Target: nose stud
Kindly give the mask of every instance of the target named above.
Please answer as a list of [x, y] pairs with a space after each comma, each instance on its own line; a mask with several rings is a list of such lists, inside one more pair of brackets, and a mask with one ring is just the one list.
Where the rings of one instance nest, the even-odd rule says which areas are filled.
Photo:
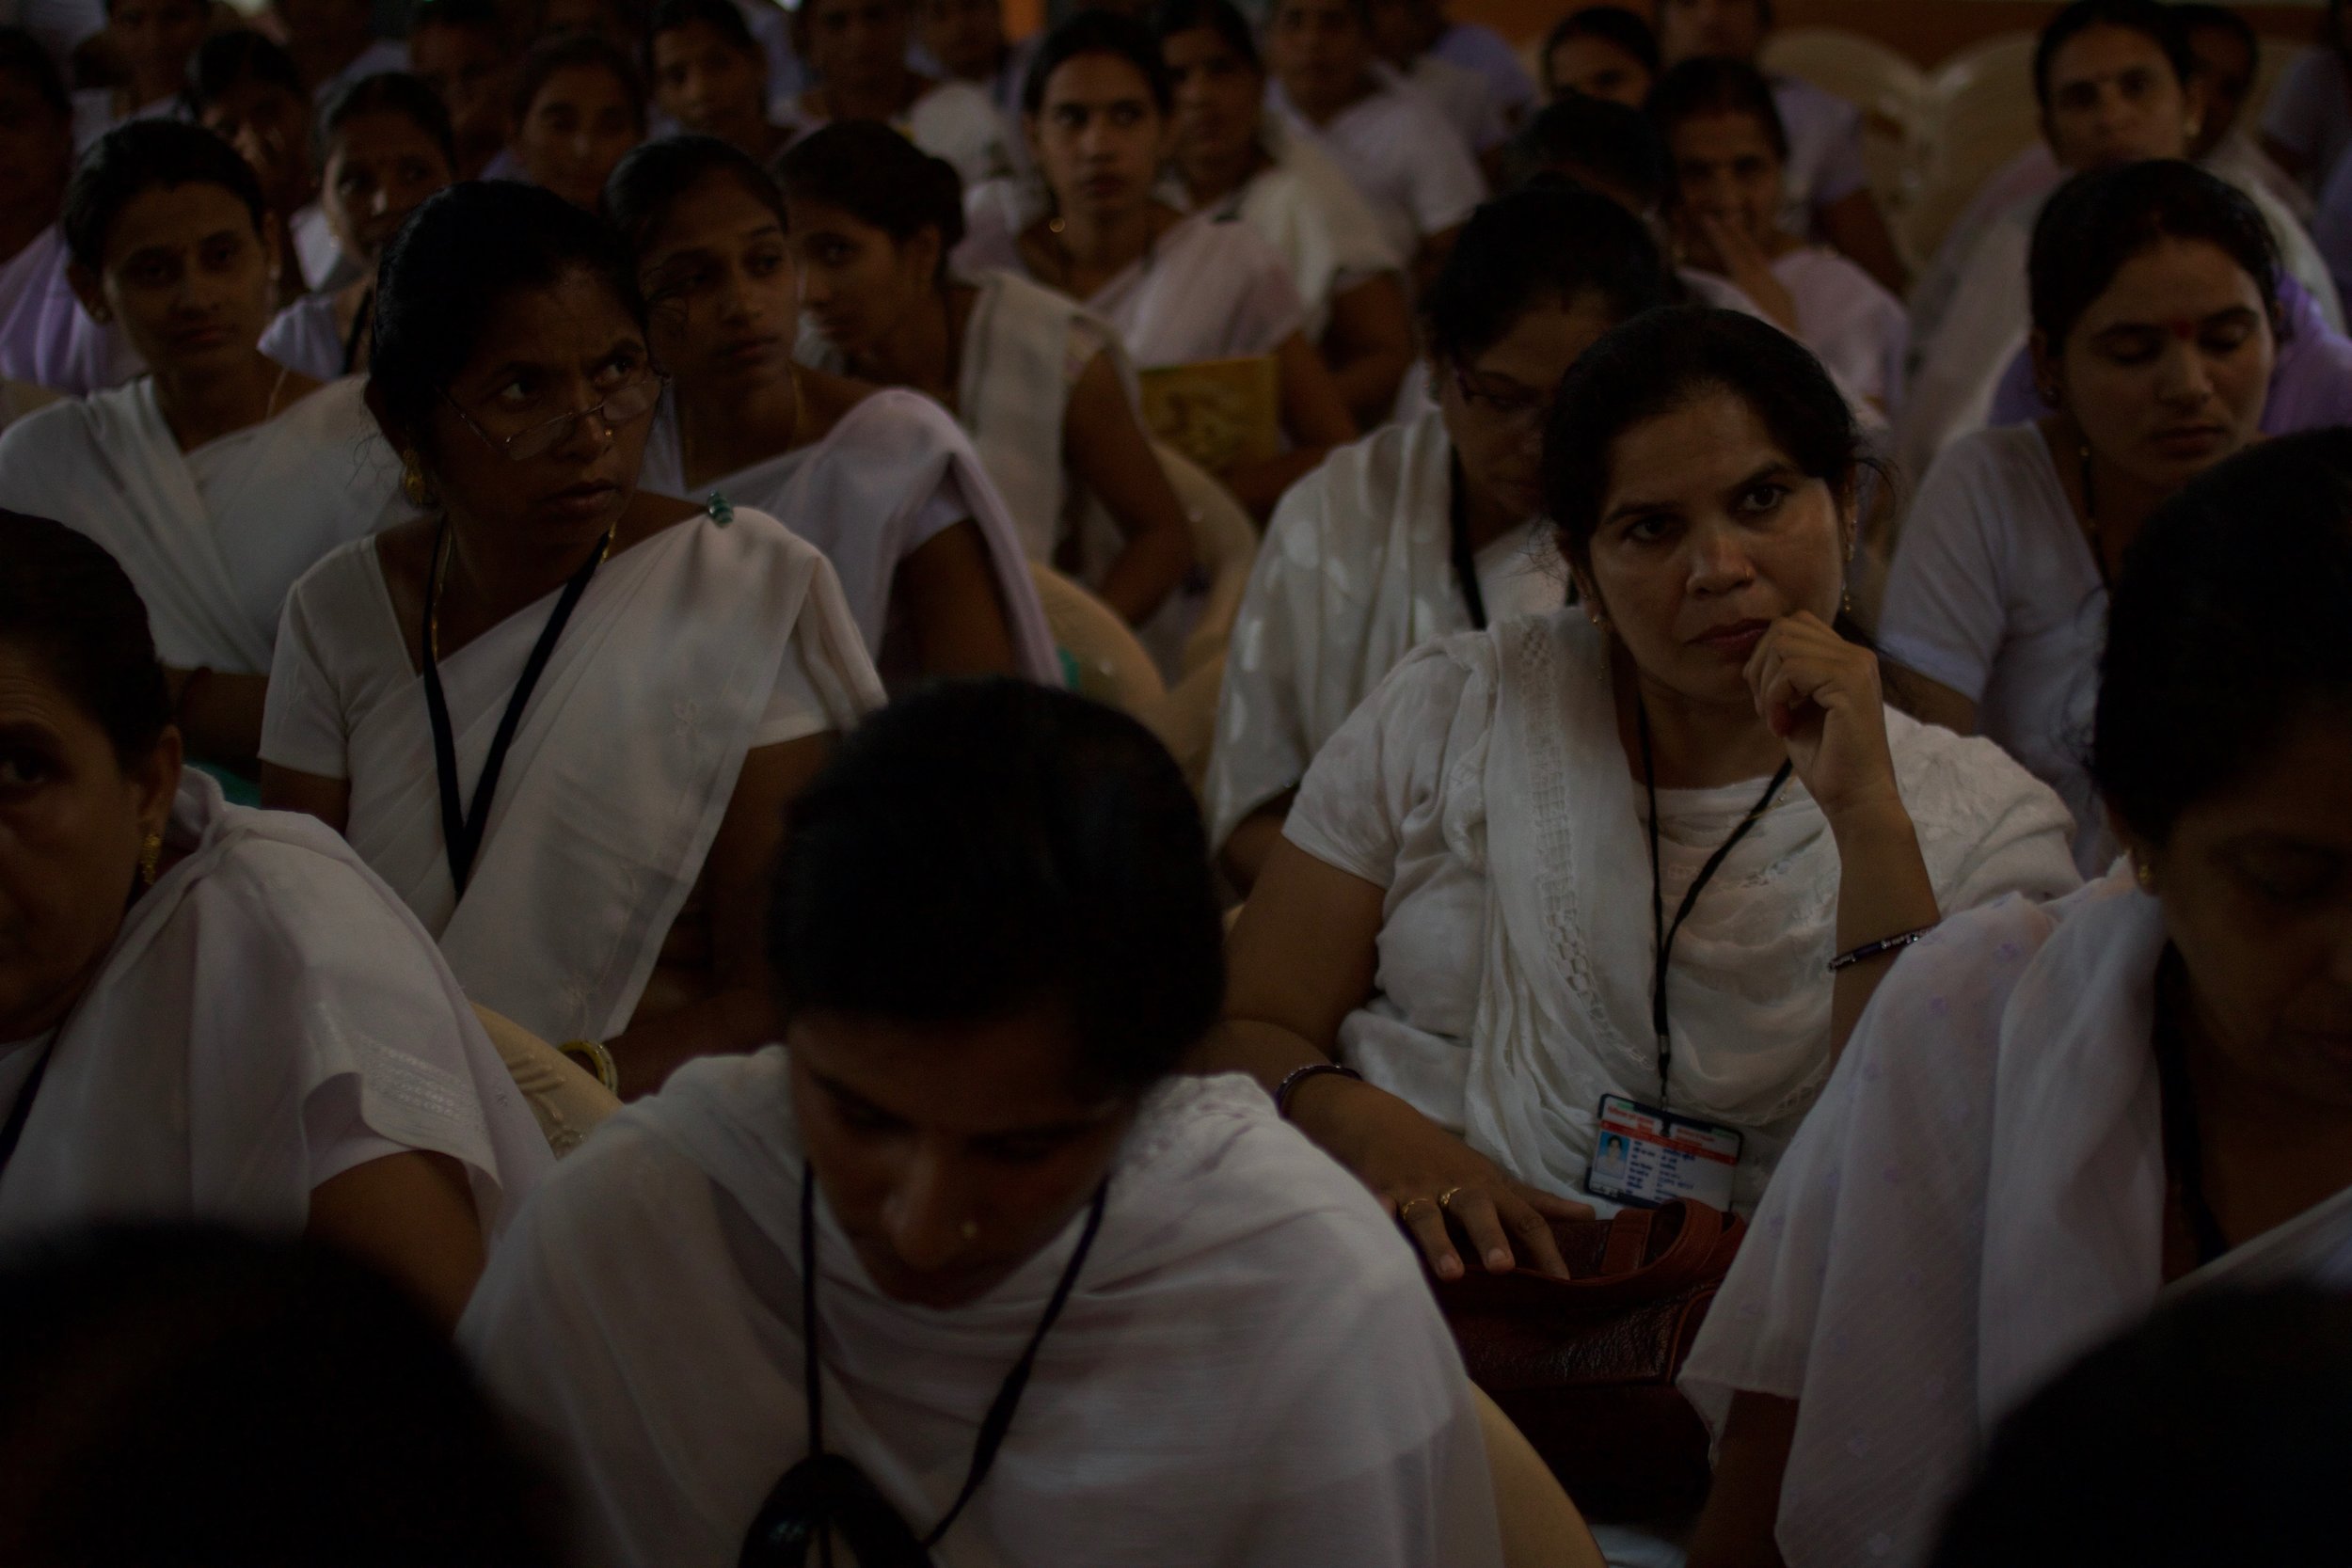
[[979, 1234], [979, 1227], [976, 1221], [966, 1220], [961, 1225], [960, 1233], [962, 1240], [967, 1243], [976, 1241]]

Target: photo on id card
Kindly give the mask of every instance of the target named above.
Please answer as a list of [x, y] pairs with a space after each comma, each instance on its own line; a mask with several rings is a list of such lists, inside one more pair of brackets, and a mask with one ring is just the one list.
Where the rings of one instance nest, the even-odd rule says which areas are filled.
[[1737, 1130], [1648, 1106], [1621, 1095], [1603, 1096], [1596, 1114], [1595, 1151], [1587, 1173], [1586, 1189], [1591, 1195], [1631, 1207], [1655, 1208], [1681, 1197], [1728, 1211], [1743, 1137]]

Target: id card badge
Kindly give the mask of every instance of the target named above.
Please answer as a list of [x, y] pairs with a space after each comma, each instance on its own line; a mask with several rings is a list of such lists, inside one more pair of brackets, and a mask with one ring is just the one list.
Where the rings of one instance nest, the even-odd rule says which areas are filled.
[[1596, 1145], [1585, 1185], [1591, 1195], [1633, 1207], [1657, 1208], [1678, 1197], [1728, 1211], [1744, 1136], [1738, 1130], [1648, 1106], [1620, 1095], [1603, 1096], [1597, 1113]]

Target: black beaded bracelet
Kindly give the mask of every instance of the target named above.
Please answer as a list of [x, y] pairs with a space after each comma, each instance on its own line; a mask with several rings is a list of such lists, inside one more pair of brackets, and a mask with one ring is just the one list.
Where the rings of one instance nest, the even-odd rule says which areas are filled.
[[1936, 928], [1932, 925], [1867, 943], [1832, 959], [1828, 966], [1829, 973], [1835, 974], [1844, 969], [1899, 950], [1919, 942]]
[[1360, 1082], [1363, 1076], [1357, 1070], [1340, 1064], [1326, 1061], [1304, 1065], [1290, 1071], [1281, 1081], [1274, 1094], [1275, 1106], [1279, 1117], [1288, 1119], [1290, 1102], [1297, 1087], [1306, 1081], [1320, 1075], [1337, 1075]]

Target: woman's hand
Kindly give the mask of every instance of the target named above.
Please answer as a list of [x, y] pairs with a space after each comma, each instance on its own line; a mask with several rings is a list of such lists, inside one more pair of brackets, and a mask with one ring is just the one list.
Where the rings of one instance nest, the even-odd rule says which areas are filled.
[[1724, 275], [1762, 310], [1766, 317], [1784, 331], [1795, 336], [1799, 328], [1795, 297], [1771, 267], [1771, 258], [1746, 229], [1738, 223], [1702, 214], [1692, 214], [1692, 220], [1723, 265]]
[[1744, 670], [1759, 715], [1787, 747], [1795, 774], [1834, 826], [1852, 813], [1902, 808], [1886, 731], [1877, 655], [1845, 640], [1810, 611], [1801, 611], [1774, 622], [1755, 649]]
[[1490, 1272], [1502, 1273], [1522, 1264], [1559, 1278], [1568, 1274], [1548, 1223], [1552, 1219], [1590, 1219], [1594, 1210], [1520, 1183], [1399, 1098], [1366, 1084], [1327, 1076], [1301, 1084], [1290, 1102], [1294, 1120], [1318, 1144], [1357, 1175], [1401, 1222], [1440, 1279], [1461, 1278], [1466, 1264], [1454, 1243], [1457, 1230]]

